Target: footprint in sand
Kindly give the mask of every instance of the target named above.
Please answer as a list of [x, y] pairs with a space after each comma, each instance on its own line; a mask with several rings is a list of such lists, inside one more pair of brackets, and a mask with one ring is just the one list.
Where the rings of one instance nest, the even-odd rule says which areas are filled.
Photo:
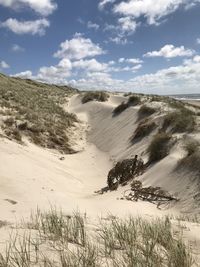
[[6, 201], [12, 204], [12, 205], [16, 205], [18, 203], [16, 201], [9, 199], [3, 199]]

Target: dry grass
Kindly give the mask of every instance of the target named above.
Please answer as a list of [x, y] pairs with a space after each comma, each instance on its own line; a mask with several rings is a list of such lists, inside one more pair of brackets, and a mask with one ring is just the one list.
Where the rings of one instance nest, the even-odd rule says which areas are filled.
[[95, 101], [104, 102], [108, 100], [109, 96], [109, 94], [103, 91], [89, 91], [91, 92], [84, 93], [83, 97], [82, 98], [82, 102], [83, 104], [91, 101]]
[[76, 116], [65, 111], [62, 107], [68, 97], [76, 91], [71, 88], [64, 86], [57, 86], [44, 84], [28, 80], [24, 80], [17, 78], [12, 78], [1, 75], [0, 78], [0, 101], [1, 113], [0, 118], [3, 122], [2, 127], [4, 134], [10, 138], [21, 142], [24, 139], [21, 137], [26, 136], [32, 142], [43, 147], [52, 148], [67, 153], [71, 153], [74, 151], [69, 147], [68, 131], [77, 120]]
[[168, 134], [164, 132], [160, 133], [157, 133], [159, 134], [155, 135], [148, 148], [149, 156], [149, 160], [150, 164], [152, 162], [158, 161], [162, 159], [168, 155], [169, 151], [171, 146], [170, 145], [171, 135]]
[[113, 115], [116, 116], [123, 112], [124, 111], [131, 106], [133, 106], [137, 105], [141, 103], [141, 100], [139, 96], [135, 95], [131, 95], [128, 100], [129, 101], [125, 102], [124, 101], [119, 105], [113, 109]]
[[146, 105], [142, 105], [138, 111], [138, 115], [140, 119], [141, 118], [145, 117], [150, 116], [156, 112], [157, 110], [154, 108]]
[[187, 143], [186, 143], [184, 147], [187, 153], [187, 154], [184, 158], [179, 161], [177, 166], [176, 170], [181, 171], [179, 170], [188, 171], [194, 173], [199, 177], [200, 177], [200, 143], [194, 140]]
[[[29, 223], [30, 230], [21, 230], [11, 237], [6, 249], [0, 256], [0, 266], [5, 267], [32, 267], [36, 266], [45, 267], [102, 267], [100, 266], [114, 267], [141, 266], [139, 267], [153, 266], [166, 267], [164, 266], [183, 267], [188, 267], [192, 266], [193, 260], [190, 252], [184, 243], [180, 234], [176, 233], [176, 239], [174, 236], [171, 223], [169, 218], [152, 220], [148, 221], [141, 218], [133, 218], [121, 219], [110, 216], [111, 219], [105, 220], [100, 220], [99, 224], [88, 229], [87, 222], [79, 213], [71, 216], [66, 216], [60, 212], [50, 210], [50, 214], [39, 211], [34, 215], [33, 214]], [[80, 245], [79, 242], [74, 243], [80, 230], [85, 233], [84, 240]]]
[[165, 116], [163, 124], [163, 129], [170, 129], [170, 131], [174, 133], [177, 132], [181, 133], [182, 132], [191, 132], [195, 129], [196, 121], [195, 123], [195, 118], [190, 110], [186, 109], [181, 109], [170, 113]]
[[138, 126], [135, 131], [131, 139], [132, 142], [134, 142], [139, 139], [140, 140], [146, 136], [147, 136], [157, 127], [156, 123], [152, 121], [145, 120], [143, 121], [142, 122], [138, 124]]

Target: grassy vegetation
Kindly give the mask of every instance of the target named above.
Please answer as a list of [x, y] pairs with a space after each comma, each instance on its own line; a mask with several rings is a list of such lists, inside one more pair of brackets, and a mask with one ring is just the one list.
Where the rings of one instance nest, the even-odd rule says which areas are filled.
[[128, 108], [129, 107], [128, 103], [122, 102], [121, 104], [114, 108], [113, 113], [114, 115], [118, 115]]
[[109, 94], [105, 92], [101, 91], [92, 91], [84, 93], [83, 97], [82, 98], [82, 102], [83, 104], [88, 102], [92, 101], [96, 100], [94, 101], [104, 102], [108, 100], [109, 96]]
[[162, 159], [167, 156], [169, 152], [170, 146], [171, 135], [168, 134], [164, 132], [163, 132], [155, 135], [148, 148], [149, 156], [149, 162], [153, 162], [158, 161]]
[[131, 139], [133, 143], [136, 139], [141, 139], [148, 135], [157, 127], [156, 123], [151, 121], [146, 120], [142, 121], [142, 122], [138, 124], [138, 126], [135, 131]]
[[125, 102], [124, 101], [119, 105], [113, 109], [113, 115], [116, 115], [114, 116], [118, 115], [131, 106], [137, 105], [140, 104], [141, 100], [139, 96], [135, 95], [131, 95], [128, 100], [129, 101]]
[[163, 129], [165, 129], [165, 130], [169, 128], [173, 133], [177, 132], [181, 133], [182, 132], [191, 132], [195, 129], [196, 121], [195, 123], [195, 118], [190, 110], [184, 108], [170, 113], [165, 116], [163, 124]]
[[[87, 220], [77, 213], [71, 216], [66, 216], [61, 212], [54, 210], [47, 213], [43, 213], [39, 211], [32, 215], [29, 224], [29, 232], [22, 230], [12, 237], [7, 245], [5, 252], [0, 255], [0, 266], [5, 267], [31, 267], [35, 266], [46, 267], [98, 267], [102, 266], [115, 267], [139, 266], [143, 267], [150, 266], [156, 266], [163, 267], [167, 266], [180, 267], [190, 267], [193, 263], [193, 259], [189, 250], [184, 243], [180, 234], [176, 232], [176, 238], [174, 237], [171, 223], [168, 217], [164, 219], [147, 220], [140, 218], [136, 218], [130, 217], [126, 219], [113, 218], [105, 220], [100, 220], [99, 224], [89, 228], [88, 229]], [[23, 223], [23, 227], [27, 226]]]
[[12, 78], [1, 75], [0, 78], [0, 119], [2, 123], [1, 127], [5, 135], [12, 139], [19, 141], [22, 141], [22, 136], [26, 136], [31, 142], [44, 147], [55, 149], [67, 153], [73, 152], [69, 145], [68, 131], [74, 124], [77, 120], [76, 116], [65, 111], [62, 107], [68, 97], [76, 91], [69, 87], [63, 86], [49, 85], [29, 80], [24, 80], [17, 78]]
[[145, 117], [150, 116], [156, 112], [157, 110], [154, 108], [146, 105], [142, 105], [138, 111], [139, 118], [141, 118]]
[[129, 106], [133, 105], [137, 105], [140, 104], [141, 100], [139, 96], [135, 95], [131, 95], [128, 100], [128, 104]]
[[184, 147], [187, 153], [187, 154], [184, 158], [179, 161], [177, 166], [177, 170], [184, 170], [189, 171], [195, 173], [200, 177], [200, 143], [197, 141], [193, 140], [193, 141], [188, 142]]

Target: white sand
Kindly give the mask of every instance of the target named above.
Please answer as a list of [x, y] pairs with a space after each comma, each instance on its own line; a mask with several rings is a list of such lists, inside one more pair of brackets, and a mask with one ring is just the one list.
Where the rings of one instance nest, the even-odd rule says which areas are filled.
[[[181, 198], [180, 203], [168, 210], [158, 210], [154, 204], [143, 202], [130, 202], [116, 199], [122, 196], [123, 192], [127, 187], [121, 188], [117, 191], [108, 193], [101, 195], [96, 195], [94, 191], [104, 187], [106, 183], [107, 174], [115, 161], [138, 154], [147, 159], [146, 149], [151, 136], [144, 138], [141, 142], [134, 145], [130, 145], [130, 138], [136, 127], [138, 107], [131, 107], [118, 116], [112, 117], [112, 109], [121, 102], [124, 98], [120, 96], [112, 96], [108, 102], [102, 103], [93, 102], [81, 104], [79, 96], [73, 96], [69, 103], [65, 108], [70, 111], [76, 113], [82, 123], [77, 125], [77, 127], [74, 131], [78, 140], [76, 147], [81, 152], [71, 155], [64, 155], [65, 159], [62, 161], [58, 159], [62, 156], [57, 152], [41, 148], [29, 143], [25, 146], [20, 145], [12, 141], [0, 138], [0, 205], [1, 211], [0, 216], [0, 220], [5, 221], [14, 222], [22, 217], [29, 217], [30, 211], [38, 207], [48, 209], [50, 205], [54, 205], [60, 208], [65, 212], [71, 212], [77, 209], [91, 216], [105, 216], [109, 213], [123, 217], [128, 214], [145, 216], [149, 218], [171, 214], [177, 215], [181, 211], [190, 214], [199, 211], [199, 207], [195, 202], [193, 197], [198, 191], [196, 180], [191, 182], [190, 176], [179, 177], [173, 171], [177, 162], [183, 155], [182, 147], [178, 145], [174, 148], [170, 155], [147, 171], [141, 178], [145, 185], [160, 186]], [[196, 241], [200, 248], [200, 227], [195, 225], [189, 224], [188, 228], [190, 232], [185, 234], [187, 240]]]

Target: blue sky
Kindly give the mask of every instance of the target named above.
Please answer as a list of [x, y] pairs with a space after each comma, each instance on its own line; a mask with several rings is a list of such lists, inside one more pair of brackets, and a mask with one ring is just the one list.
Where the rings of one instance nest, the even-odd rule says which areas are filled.
[[44, 82], [62, 84], [69, 84], [77, 88], [102, 90], [129, 91], [163, 94], [200, 93], [200, 16], [200, 0], [72, 0], [0, 0], [0, 33], [1, 37], [0, 48], [0, 72], [10, 75], [34, 79]]

